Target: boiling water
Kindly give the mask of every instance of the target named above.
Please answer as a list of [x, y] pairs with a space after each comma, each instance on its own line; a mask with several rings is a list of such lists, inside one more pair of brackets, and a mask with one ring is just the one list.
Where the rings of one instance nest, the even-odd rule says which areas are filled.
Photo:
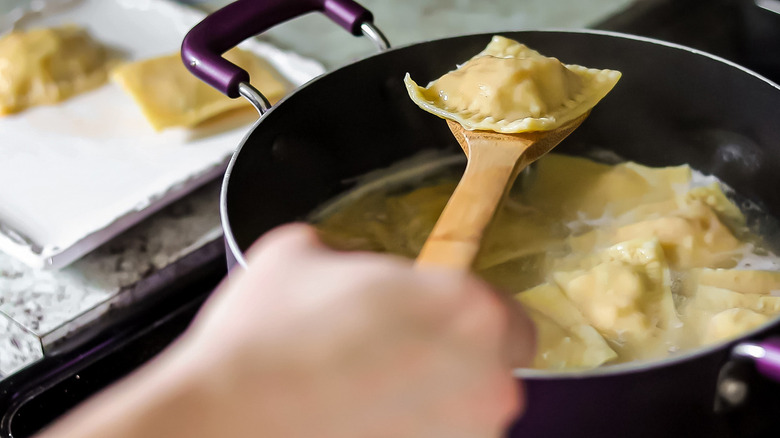
[[[356, 187], [318, 209], [311, 217], [311, 221], [323, 225], [327, 235], [329, 220], [351, 209], [355, 222], [348, 227], [347, 234], [360, 233], [362, 229], [382, 227], [388, 220], [387, 205], [417, 190], [442, 186], [451, 191], [462, 172], [466, 160], [462, 155], [442, 156], [429, 151], [398, 164], [351, 181]], [[767, 242], [780, 242], [780, 222], [763, 212], [759, 206], [743, 198], [713, 177], [693, 170], [691, 183], [671, 187], [678, 196], [696, 187], [705, 187], [717, 182], [731, 202], [739, 207], [746, 219], [746, 228], [730, 230], [745, 243], [733, 257], [739, 261], [728, 267], [734, 269], [780, 271], [780, 260]], [[622, 362], [630, 360], [658, 358], [700, 345], [699, 335], [686, 327], [688, 320], [679, 315], [691, 296], [686, 270], [669, 269], [669, 280], [675, 308], [680, 318], [657, 339], [639, 348], [626, 341], [621, 331], [605, 338], [610, 347], [618, 353], [618, 357], [608, 360], [607, 364]], [[498, 286], [513, 292], [519, 292], [553, 280], [544, 271], [550, 269], [550, 260], [564, 260], [571, 255], [571, 249], [564, 246], [554, 246], [541, 250], [546, 256], [538, 257], [527, 254], [494, 258], [476, 266], [477, 273]], [[432, 209], [421, 208], [423, 226], [410, 219], [400, 227], [384, 233], [385, 240], [377, 246], [367, 245], [365, 239], [348, 244], [346, 249], [364, 249], [394, 252], [411, 258], [415, 256], [443, 206], [442, 204]], [[582, 212], [550, 229], [562, 240], [572, 236], [584, 235], [593, 230], [610, 229], [617, 219], [606, 210], [600, 217], [590, 217]], [[537, 182], [534, 168], [521, 174], [504, 205], [505, 210], [521, 212], [529, 208], [521, 199], [525, 190]], [[537, 367], [566, 368], [572, 366], [565, 361], [545, 362], [540, 359]], [[601, 162], [618, 163], [619, 157], [602, 152], [594, 154]], [[437, 192], [437, 202], [447, 198], [451, 192]], [[771, 299], [780, 295], [777, 291], [764, 291]], [[562, 352], [547, 351], [539, 353], [551, 357]]]

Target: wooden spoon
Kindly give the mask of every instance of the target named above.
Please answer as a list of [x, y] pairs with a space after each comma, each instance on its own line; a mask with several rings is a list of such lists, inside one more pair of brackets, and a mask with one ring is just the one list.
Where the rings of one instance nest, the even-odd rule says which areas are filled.
[[498, 208], [520, 171], [551, 150], [579, 126], [588, 117], [587, 113], [554, 130], [507, 134], [490, 131], [471, 131], [464, 129], [460, 123], [447, 120], [450, 129], [468, 157], [467, 168], [416, 260], [417, 267], [441, 267], [465, 270], [470, 269], [479, 251], [483, 235]]

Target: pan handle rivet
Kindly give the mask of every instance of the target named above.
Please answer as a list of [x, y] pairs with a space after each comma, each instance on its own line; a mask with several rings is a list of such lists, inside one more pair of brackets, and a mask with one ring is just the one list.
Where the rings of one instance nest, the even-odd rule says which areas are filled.
[[718, 392], [721, 397], [729, 403], [733, 405], [738, 405], [744, 402], [747, 397], [748, 388], [745, 382], [732, 378], [726, 378], [721, 381], [718, 386]]

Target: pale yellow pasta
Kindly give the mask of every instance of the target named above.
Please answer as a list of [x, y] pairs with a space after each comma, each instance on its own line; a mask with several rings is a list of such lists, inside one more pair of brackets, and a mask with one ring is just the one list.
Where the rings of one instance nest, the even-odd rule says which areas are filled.
[[[780, 261], [776, 256], [750, 252], [760, 240], [745, 228], [745, 218], [717, 183], [701, 185], [688, 166], [653, 168], [630, 162], [608, 165], [577, 157], [549, 154], [541, 159], [530, 182], [511, 192], [488, 232], [474, 270], [489, 282], [512, 293], [526, 307], [537, 328], [538, 351], [532, 366], [547, 369], [579, 369], [667, 357], [697, 346], [726, 341], [772, 321], [780, 312], [780, 275], [780, 271], [732, 269], [739, 263], [743, 266], [747, 256], [767, 263]], [[370, 249], [415, 257], [454, 189], [455, 183], [438, 181], [406, 193], [388, 195], [381, 192], [366, 196], [321, 221], [318, 227], [339, 247]]]
[[[168, 55], [141, 60], [125, 64], [112, 71], [112, 79], [116, 82], [131, 96], [154, 129], [159, 130], [175, 126], [192, 127], [225, 112], [240, 108], [250, 108], [250, 104], [244, 99], [231, 99], [191, 74], [185, 67], [178, 52]], [[224, 54], [225, 58], [248, 71], [255, 86], [262, 91], [271, 103], [275, 103], [285, 94], [287, 87], [276, 72], [266, 61], [247, 51], [235, 48]]]
[[689, 280], [699, 286], [713, 286], [728, 289], [732, 291], [747, 294], [780, 295], [780, 272], [763, 270], [721, 269], [700, 268], [691, 270], [689, 274], [690, 278]]
[[657, 349], [663, 349], [666, 336], [664, 332], [679, 325], [670, 288], [670, 275], [660, 245], [656, 239], [627, 241], [619, 244], [583, 262], [589, 268], [568, 272], [557, 272], [552, 275], [555, 281], [594, 327], [607, 338], [613, 340], [620, 346], [617, 350], [624, 360], [639, 359], [657, 354]]
[[704, 344], [709, 344], [725, 340], [731, 339], [741, 334], [760, 326], [769, 321], [770, 316], [756, 312], [749, 309], [739, 308], [731, 308], [722, 311], [710, 317], [706, 324], [701, 341]]
[[407, 74], [404, 80], [409, 94], [413, 101], [423, 109], [444, 118], [456, 121], [469, 130], [487, 130], [505, 133], [552, 130], [588, 112], [615, 86], [621, 75], [619, 71], [593, 69], [575, 65], [564, 65], [558, 59], [544, 56], [520, 43], [500, 36], [495, 36], [484, 50], [457, 68], [422, 88]]
[[33, 29], [26, 31], [14, 31], [0, 38], [0, 116], [19, 112], [34, 106], [57, 103], [76, 95], [93, 89], [106, 83], [112, 58], [108, 49], [97, 41], [83, 28], [70, 25], [58, 27]]
[[568, 368], [590, 368], [601, 365], [616, 358], [617, 354], [610, 348], [606, 341], [588, 322], [582, 314], [555, 284], [546, 283], [516, 295], [517, 299], [529, 310], [529, 314], [537, 327], [537, 352], [534, 363], [535, 368], [561, 369]]

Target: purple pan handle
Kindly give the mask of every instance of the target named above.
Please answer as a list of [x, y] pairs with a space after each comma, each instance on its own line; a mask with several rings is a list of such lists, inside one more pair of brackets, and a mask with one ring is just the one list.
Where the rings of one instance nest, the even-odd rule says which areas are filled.
[[231, 98], [239, 97], [239, 83], [249, 83], [249, 75], [246, 71], [223, 58], [221, 55], [244, 40], [267, 30], [275, 25], [304, 14], [316, 11], [322, 13], [354, 35], [362, 35], [361, 25], [374, 19], [371, 12], [351, 0], [238, 0], [209, 15], [189, 31], [182, 43], [182, 59], [188, 69], [196, 76]]
[[741, 343], [734, 347], [733, 355], [750, 359], [755, 363], [756, 370], [764, 376], [773, 380], [780, 382], [780, 338], [771, 338], [758, 342], [752, 343]]

